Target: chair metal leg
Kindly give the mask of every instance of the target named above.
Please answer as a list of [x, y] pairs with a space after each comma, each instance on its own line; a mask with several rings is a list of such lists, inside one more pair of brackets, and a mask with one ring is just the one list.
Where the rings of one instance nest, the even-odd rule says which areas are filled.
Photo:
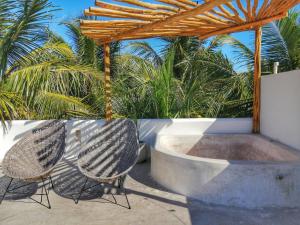
[[[49, 209], [51, 209], [51, 205], [49, 199], [49, 195], [48, 197], [49, 192], [46, 187], [45, 181], [42, 177], [41, 179], [43, 184], [42, 189], [40, 194], [33, 194], [36, 195], [40, 195], [40, 201], [37, 200], [31, 197], [32, 196], [26, 197], [41, 205]], [[1, 199], [0, 204], [1, 204], [4, 199], [6, 195], [6, 193], [23, 194], [30, 194], [26, 192], [16, 192], [16, 190], [21, 189], [19, 188], [25, 187], [34, 183], [25, 184], [17, 187], [13, 187], [12, 189], [9, 189], [13, 180], [13, 178], [10, 178], [10, 181], [6, 189], [4, 194]], [[46, 195], [47, 200], [48, 204], [48, 205], [43, 204], [43, 196]]]
[[54, 190], [54, 186], [53, 181], [51, 176], [49, 176], [49, 179], [53, 190]]
[[121, 188], [124, 193], [127, 203], [128, 207], [126, 208], [131, 209], [131, 205], [130, 205], [126, 190], [124, 187], [124, 185], [125, 177], [121, 178], [123, 177], [120, 177], [118, 182], [118, 186], [120, 190]]
[[42, 203], [43, 199], [43, 194], [44, 196], [43, 192], [44, 188], [43, 186], [41, 190], [40, 202]]
[[114, 195], [114, 194], [111, 193], [112, 196], [114, 200], [114, 203], [117, 204], [117, 201]]
[[82, 188], [81, 189], [81, 190], [78, 197], [77, 198], [76, 200], [75, 198], [75, 204], [78, 204], [80, 198], [85, 189], [86, 184], [88, 180], [88, 178], [86, 178], [85, 182]]
[[42, 177], [43, 186], [47, 200], [48, 204], [48, 208], [51, 209], [51, 205], [49, 199], [48, 193], [46, 187], [44, 179]]
[[128, 209], [132, 209], [131, 208], [128, 198], [126, 191], [127, 190], [123, 187], [124, 194], [127, 202], [128, 208]]
[[8, 192], [10, 186], [13, 180], [13, 178], [10, 178], [10, 181], [3, 195], [2, 196], [0, 203], [1, 204], [5, 197], [7, 192]]

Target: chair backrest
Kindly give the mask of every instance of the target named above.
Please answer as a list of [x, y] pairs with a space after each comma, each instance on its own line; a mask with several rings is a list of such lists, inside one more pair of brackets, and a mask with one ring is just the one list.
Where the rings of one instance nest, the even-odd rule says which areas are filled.
[[4, 158], [2, 165], [4, 174], [11, 177], [23, 179], [32, 179], [37, 178], [52, 169], [62, 157], [64, 152], [65, 146], [65, 126], [64, 122], [57, 120], [51, 120], [42, 123], [27, 134], [8, 151]]
[[132, 120], [126, 119], [115, 119], [107, 122], [93, 134], [89, 140], [84, 144], [83, 148], [78, 157], [78, 164], [81, 171], [88, 176], [95, 179], [106, 179], [123, 173], [133, 167], [137, 160], [139, 148], [136, 124]]

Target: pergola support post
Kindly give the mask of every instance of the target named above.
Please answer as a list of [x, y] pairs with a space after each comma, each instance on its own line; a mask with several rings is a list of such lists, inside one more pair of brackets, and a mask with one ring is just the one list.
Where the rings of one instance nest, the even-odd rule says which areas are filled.
[[253, 96], [253, 133], [260, 133], [260, 119], [261, 99], [261, 51], [262, 31], [262, 27], [257, 27], [255, 30], [255, 44], [254, 65], [254, 75]]
[[111, 83], [110, 64], [110, 45], [108, 44], [104, 44], [104, 81], [105, 99], [105, 118], [107, 121], [112, 119], [112, 104], [111, 87]]

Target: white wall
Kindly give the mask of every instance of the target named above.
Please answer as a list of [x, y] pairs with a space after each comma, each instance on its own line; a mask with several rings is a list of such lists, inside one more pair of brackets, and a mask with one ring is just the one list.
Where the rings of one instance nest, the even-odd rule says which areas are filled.
[[188, 134], [197, 135], [207, 134], [230, 133], [251, 133], [252, 127], [252, 120], [249, 118], [244, 118], [224, 119], [220, 118], [216, 119], [212, 118], [203, 118], [199, 119], [145, 119], [139, 120], [139, 133], [140, 139], [151, 145], [154, 145], [157, 135], [163, 134], [167, 134], [190, 135]]
[[261, 88], [261, 133], [271, 138], [279, 141], [290, 146], [300, 150], [300, 70], [272, 75], [262, 77]]
[[[251, 119], [244, 118], [246, 119], [161, 119], [144, 119], [138, 121], [138, 126], [140, 138], [143, 141], [154, 146], [157, 135], [169, 133], [171, 132], [177, 134], [189, 134], [200, 135], [206, 133], [251, 133], [252, 125]], [[95, 132], [97, 128], [103, 124], [104, 120], [71, 120], [67, 121], [66, 156], [75, 156], [80, 148], [80, 142], [83, 143]], [[43, 121], [12, 121], [6, 134], [0, 124], [0, 161], [2, 160], [5, 154], [11, 147], [15, 143], [27, 132], [42, 122]], [[81, 135], [80, 139], [76, 134], [76, 130], [80, 130]]]

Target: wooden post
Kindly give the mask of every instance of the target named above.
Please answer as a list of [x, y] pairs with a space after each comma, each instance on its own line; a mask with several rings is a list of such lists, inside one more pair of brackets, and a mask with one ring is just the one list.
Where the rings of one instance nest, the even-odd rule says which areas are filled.
[[260, 133], [260, 119], [261, 89], [261, 49], [262, 31], [262, 27], [257, 27], [255, 31], [255, 45], [254, 66], [254, 83], [253, 98], [254, 96], [253, 105], [253, 133]]
[[105, 119], [107, 120], [111, 120], [112, 118], [112, 109], [111, 90], [111, 86], [110, 67], [110, 48], [109, 44], [104, 44], [104, 70], [105, 68], [104, 79], [105, 97]]

